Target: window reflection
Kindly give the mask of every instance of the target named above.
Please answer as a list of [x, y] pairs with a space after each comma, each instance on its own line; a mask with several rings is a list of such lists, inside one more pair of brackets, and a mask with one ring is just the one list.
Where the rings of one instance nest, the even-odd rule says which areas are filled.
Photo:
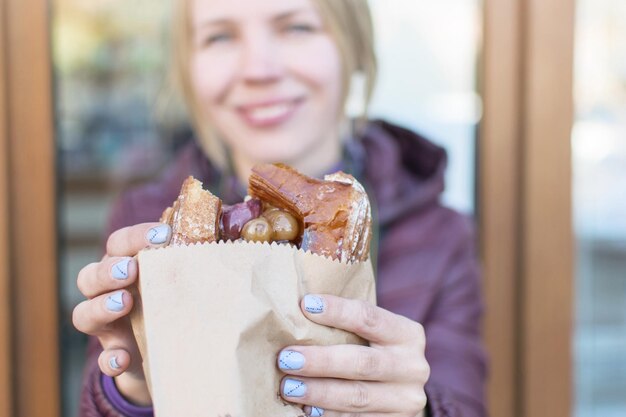
[[63, 169], [67, 177], [81, 177], [86, 173], [92, 176], [107, 176], [114, 172], [125, 179], [150, 175], [161, 165], [167, 153], [157, 131], [153, 107], [163, 84], [166, 56], [163, 46], [165, 35], [163, 22], [165, 11], [164, 3], [141, 1], [130, 6], [119, 1], [97, 2], [86, 2], [78, 0], [56, 0], [55, 5], [54, 44], [54, 65], [57, 75], [57, 103], [56, 111], [59, 129], [58, 148], [64, 158]]
[[463, 212], [472, 213], [474, 209], [474, 159], [476, 128], [482, 116], [482, 101], [477, 92], [477, 62], [482, 38], [482, 2], [478, 0], [448, 0], [435, 2], [422, 0], [393, 0], [393, 7], [388, 0], [370, 0], [374, 15], [380, 63], [379, 87], [376, 92], [371, 108], [372, 115], [394, 120], [423, 134], [448, 149], [449, 165], [446, 176], [445, 202]]
[[626, 84], [626, 4], [620, 0], [579, 0], [576, 32], [575, 95], [577, 115], [572, 138], [574, 173], [573, 181], [575, 230], [578, 242], [576, 331], [575, 335], [576, 415], [588, 417], [609, 417], [626, 415], [626, 293], [624, 274], [626, 269], [626, 201]]
[[53, 5], [53, 67], [55, 75], [55, 105], [57, 136], [57, 154], [59, 159], [60, 273], [61, 336], [63, 408], [63, 416], [76, 416], [86, 338], [74, 330], [71, 321], [71, 311], [83, 298], [76, 288], [75, 280], [78, 272], [83, 266], [100, 258], [102, 254], [103, 233], [110, 203], [124, 185], [147, 178], [157, 172], [170, 155], [179, 126], [156, 121], [154, 103], [158, 100], [163, 82], [165, 61], [163, 22], [166, 15], [165, 2], [142, 0], [129, 3], [122, 1], [88, 2], [80, 0], [54, 0]]

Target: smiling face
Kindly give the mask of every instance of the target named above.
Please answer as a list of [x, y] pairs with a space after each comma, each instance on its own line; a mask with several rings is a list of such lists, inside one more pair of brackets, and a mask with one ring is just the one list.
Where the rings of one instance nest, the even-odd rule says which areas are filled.
[[203, 117], [208, 118], [230, 150], [239, 173], [246, 172], [253, 163], [284, 161], [308, 174], [319, 174], [339, 161], [340, 149], [338, 129], [342, 102], [342, 71], [339, 50], [314, 3], [310, 0], [193, 0], [190, 15], [192, 33], [191, 82]]

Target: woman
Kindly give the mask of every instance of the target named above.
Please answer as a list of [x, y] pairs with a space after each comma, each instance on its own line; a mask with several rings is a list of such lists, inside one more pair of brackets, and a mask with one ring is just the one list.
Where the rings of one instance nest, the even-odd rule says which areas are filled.
[[[141, 362], [127, 316], [134, 302], [126, 288], [137, 278], [137, 263], [131, 258], [144, 247], [168, 244], [169, 226], [151, 223], [176, 196], [183, 179], [190, 174], [200, 179], [227, 203], [241, 201], [250, 168], [254, 163], [280, 160], [309, 175], [318, 176], [339, 168], [351, 172], [367, 186], [377, 214], [378, 307], [361, 302], [320, 294], [325, 306], [321, 314], [308, 313], [303, 302], [303, 314], [314, 322], [355, 332], [370, 342], [368, 346], [286, 346], [278, 358], [297, 358], [283, 370], [288, 374], [278, 388], [286, 401], [302, 405], [307, 415], [422, 416], [485, 416], [484, 398], [485, 361], [480, 338], [481, 295], [470, 227], [463, 218], [439, 204], [445, 161], [444, 151], [407, 130], [382, 122], [369, 122], [351, 135], [343, 111], [352, 77], [358, 74], [366, 78], [366, 101], [372, 91], [376, 69], [369, 9], [363, 0], [189, 0], [176, 2], [174, 34], [178, 80], [200, 139], [184, 149], [159, 181], [123, 194], [112, 214], [107, 250], [102, 261], [86, 266], [78, 275], [78, 287], [88, 300], [75, 307], [74, 326], [92, 336], [81, 404], [81, 416], [152, 416], [151, 401], [141, 367]], [[289, 390], [294, 383], [306, 389]]]

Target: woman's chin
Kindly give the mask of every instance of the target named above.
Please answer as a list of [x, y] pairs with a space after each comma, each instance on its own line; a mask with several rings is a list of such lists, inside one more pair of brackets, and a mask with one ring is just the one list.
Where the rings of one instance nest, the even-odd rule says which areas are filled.
[[277, 150], [266, 149], [251, 153], [251, 159], [256, 163], [274, 163], [278, 162], [285, 163], [292, 165], [298, 165], [298, 161], [302, 158], [302, 153], [295, 150], [282, 148]]

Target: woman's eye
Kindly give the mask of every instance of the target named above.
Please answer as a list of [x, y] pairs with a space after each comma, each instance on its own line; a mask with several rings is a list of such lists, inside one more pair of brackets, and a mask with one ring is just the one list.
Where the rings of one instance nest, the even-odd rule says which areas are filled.
[[215, 44], [218, 43], [226, 42], [232, 39], [232, 35], [228, 33], [217, 33], [219, 34], [215, 34], [205, 37], [202, 43], [204, 47], [205, 46], [210, 46]]
[[286, 31], [293, 33], [310, 33], [315, 31], [317, 29], [313, 26], [308, 24], [291, 24], [286, 27]]

